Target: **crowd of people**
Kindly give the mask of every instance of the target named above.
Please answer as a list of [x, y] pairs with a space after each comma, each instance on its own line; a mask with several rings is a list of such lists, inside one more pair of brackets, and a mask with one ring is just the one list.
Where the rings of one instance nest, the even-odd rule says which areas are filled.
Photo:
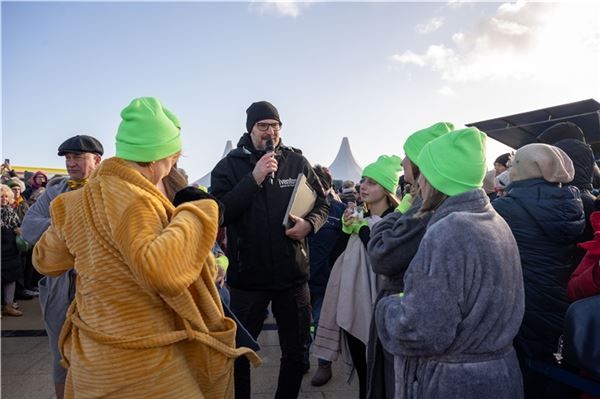
[[47, 181], [47, 177], [42, 171], [28, 175], [27, 184], [19, 178], [10, 165], [8, 158], [3, 164], [1, 172], [0, 198], [2, 221], [2, 315], [18, 317], [23, 315], [17, 300], [30, 300], [38, 295], [38, 282], [42, 276], [34, 268], [32, 262], [32, 247], [23, 238], [21, 234], [21, 225], [26, 213], [44, 191]]
[[[260, 366], [258, 338], [270, 307], [277, 324], [281, 357], [275, 398], [298, 398], [303, 377], [309, 371], [311, 355], [319, 361], [310, 383], [320, 387], [332, 378], [332, 363], [341, 357], [347, 378], [358, 377], [359, 398], [591, 398], [600, 383], [597, 367], [562, 359], [559, 343], [570, 339], [564, 334], [565, 317], [573, 301], [600, 296], [600, 211], [593, 182], [599, 168], [580, 128], [570, 123], [560, 123], [543, 132], [538, 141], [496, 158], [493, 170], [487, 171], [486, 134], [473, 127], [458, 129], [450, 122], [440, 122], [410, 134], [403, 146], [404, 157], [383, 154], [363, 169], [360, 182], [336, 182], [326, 167], [310, 164], [299, 149], [282, 144], [282, 119], [275, 105], [259, 100], [246, 109], [246, 130], [236, 146], [212, 170], [209, 190], [189, 186], [186, 174], [176, 166], [181, 152], [182, 127], [176, 115], [153, 97], [135, 98], [121, 113], [114, 157], [103, 160], [104, 147], [96, 138], [82, 134], [66, 139], [58, 148], [58, 156], [64, 157], [68, 175], [51, 179], [39, 171], [22, 182], [6, 164], [1, 188], [2, 222], [2, 315], [22, 316], [15, 301], [16, 292], [39, 294], [53, 359], [53, 376], [57, 398], [119, 397], [128, 398], [251, 398], [251, 365]], [[300, 173], [316, 195], [312, 209], [303, 215], [285, 215]], [[586, 381], [592, 390], [540, 371], [539, 363]], [[583, 343], [594, 354], [599, 341]]]

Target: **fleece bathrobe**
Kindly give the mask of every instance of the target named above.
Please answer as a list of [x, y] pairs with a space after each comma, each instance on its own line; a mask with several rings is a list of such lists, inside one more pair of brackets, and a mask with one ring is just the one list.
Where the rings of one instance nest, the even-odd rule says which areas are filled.
[[112, 158], [101, 163], [85, 188], [58, 196], [51, 204], [52, 225], [43, 235], [34, 250], [34, 263], [41, 273], [56, 277], [73, 266], [77, 272], [77, 288], [75, 298], [69, 309], [59, 343], [68, 370], [65, 398], [233, 398], [233, 359], [245, 353], [256, 366], [260, 361], [255, 353], [246, 348], [235, 349], [235, 323], [224, 315], [214, 282], [216, 268], [211, 252], [217, 233], [217, 205], [211, 199], [185, 203], [175, 208], [161, 192], [138, 172], [121, 159]]
[[446, 199], [434, 213], [419, 247], [404, 276], [404, 297], [396, 295], [383, 298], [377, 304], [375, 314], [379, 337], [385, 349], [395, 355], [394, 364], [396, 378], [395, 398], [444, 399], [518, 399], [523, 397], [521, 374], [512, 342], [519, 329], [524, 311], [524, 292], [520, 261], [517, 245], [508, 225], [492, 208], [484, 191], [477, 189]]

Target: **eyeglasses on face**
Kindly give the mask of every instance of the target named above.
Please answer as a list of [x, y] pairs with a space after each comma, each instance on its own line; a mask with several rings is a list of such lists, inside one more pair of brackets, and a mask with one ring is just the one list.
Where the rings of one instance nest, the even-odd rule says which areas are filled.
[[278, 131], [282, 128], [281, 127], [280, 123], [277, 122], [273, 123], [258, 122], [256, 125], [259, 131], [267, 131], [270, 126], [274, 131]]

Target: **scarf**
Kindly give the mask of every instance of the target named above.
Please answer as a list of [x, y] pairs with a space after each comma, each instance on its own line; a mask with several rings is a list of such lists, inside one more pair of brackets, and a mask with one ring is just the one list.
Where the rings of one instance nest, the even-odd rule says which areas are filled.
[[14, 208], [12, 209], [17, 209], [21, 204], [23, 202], [23, 198], [24, 197], [20, 196], [16, 198], [12, 206]]
[[88, 180], [86, 177], [85, 179], [77, 180], [73, 179], [69, 179], [67, 182], [69, 189], [72, 191], [82, 187], [86, 184], [87, 184]]
[[1, 217], [1, 227], [13, 230], [19, 226], [19, 220], [17, 215], [9, 204], [6, 206], [2, 206], [0, 215]]

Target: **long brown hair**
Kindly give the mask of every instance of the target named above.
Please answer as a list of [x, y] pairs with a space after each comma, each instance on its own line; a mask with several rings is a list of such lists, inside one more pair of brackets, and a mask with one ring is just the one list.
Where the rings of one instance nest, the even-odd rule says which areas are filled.
[[430, 194], [429, 194], [428, 198], [423, 197], [423, 203], [421, 207], [418, 211], [416, 215], [418, 217], [434, 211], [448, 198], [448, 195], [441, 192], [432, 186], [423, 174], [423, 178], [419, 184], [419, 188], [422, 194], [423, 192], [423, 186], [427, 186], [427, 188]]

